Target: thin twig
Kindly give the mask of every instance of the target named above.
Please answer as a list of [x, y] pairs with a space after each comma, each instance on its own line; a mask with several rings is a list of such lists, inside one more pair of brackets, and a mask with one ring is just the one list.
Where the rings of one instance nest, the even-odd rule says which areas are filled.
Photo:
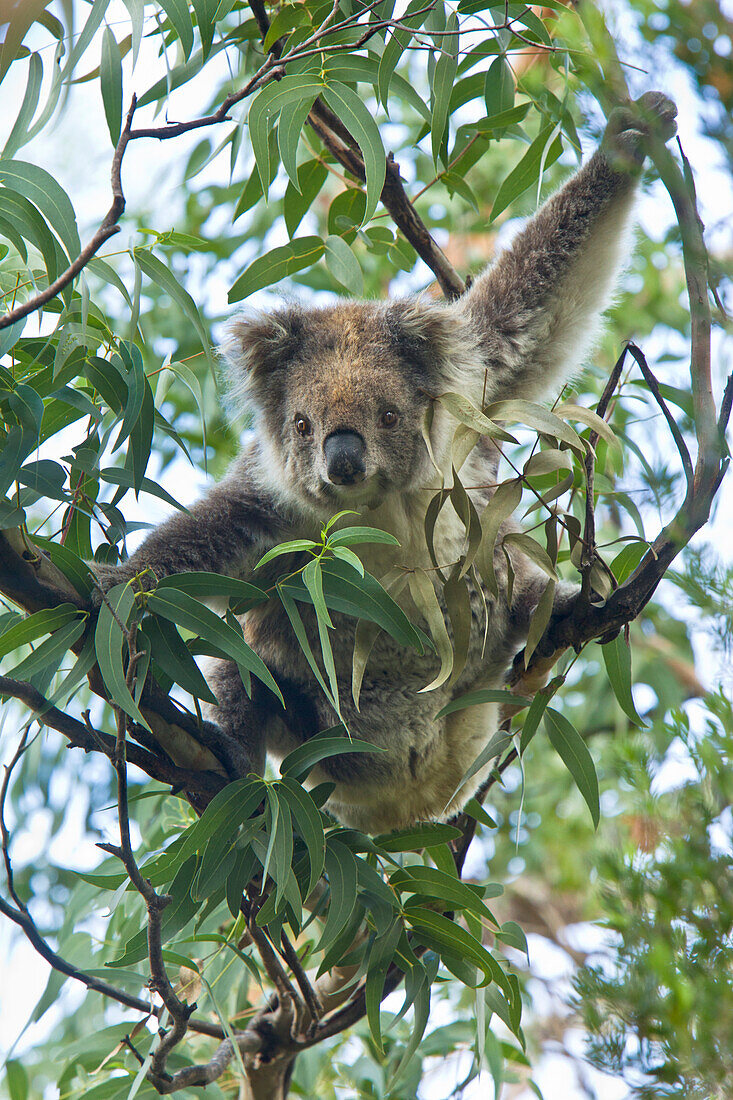
[[[589, 446], [584, 460], [586, 480], [585, 507], [585, 521], [583, 537], [583, 550], [581, 562], [581, 598], [589, 603], [591, 596], [591, 578], [592, 568], [597, 556], [595, 533], [594, 484], [596, 452], [599, 436], [597, 432], [591, 432], [589, 439]], [[597, 415], [604, 419], [611, 399], [619, 382], [628, 350], [626, 345], [617, 360], [607, 382], [596, 410]]]
[[118, 222], [125, 209], [125, 200], [121, 182], [121, 172], [122, 160], [131, 136], [131, 125], [137, 102], [136, 96], [133, 95], [125, 124], [114, 152], [111, 169], [111, 185], [113, 200], [110, 208], [95, 234], [78, 256], [60, 276], [43, 291], [13, 309], [0, 318], [0, 329], [5, 328], [41, 308], [59, 294], [84, 268], [107, 239], [119, 232]]
[[[121, 1004], [141, 1012], [147, 1016], [159, 1014], [159, 1010], [147, 1002], [131, 995], [74, 966], [52, 949], [43, 938], [28, 912], [21, 912], [0, 897], [0, 912], [20, 927], [31, 944], [40, 956], [55, 970], [78, 981], [89, 989]], [[189, 1022], [190, 1029], [204, 1035], [220, 1039], [225, 1038], [222, 1027], [192, 1018]]]
[[308, 978], [296, 950], [290, 942], [284, 930], [281, 933], [281, 940], [284, 958], [291, 970], [300, 989], [311, 1015], [311, 1026], [317, 1023], [323, 1015], [324, 1010], [319, 998]]
[[693, 467], [688, 448], [676, 422], [661, 394], [657, 380], [651, 370], [641, 349], [632, 342], [628, 342], [627, 349], [637, 363], [652, 394], [663, 414], [669, 427], [682, 462], [689, 491], [693, 489], [694, 476]]

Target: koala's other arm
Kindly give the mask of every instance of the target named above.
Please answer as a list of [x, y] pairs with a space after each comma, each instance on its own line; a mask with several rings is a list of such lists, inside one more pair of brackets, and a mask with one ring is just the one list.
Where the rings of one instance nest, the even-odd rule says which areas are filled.
[[248, 475], [245, 456], [241, 456], [233, 465], [225, 478], [210, 490], [186, 512], [177, 513], [154, 529], [139, 548], [124, 562], [116, 566], [93, 563], [94, 572], [101, 587], [106, 590], [147, 570], [143, 583], [147, 588], [165, 576], [188, 571], [209, 571], [238, 576], [250, 571], [264, 552], [286, 536], [287, 522], [275, 503]]
[[666, 141], [676, 133], [676, 106], [661, 93], [651, 91], [634, 104], [612, 111], [599, 149], [570, 181], [541, 207], [505, 253], [474, 284], [462, 301], [480, 335], [482, 355], [489, 368], [487, 399], [519, 397], [536, 401], [554, 390], [574, 371], [593, 338], [601, 312], [607, 305], [628, 246], [636, 185], [641, 174], [649, 129], [652, 124]]

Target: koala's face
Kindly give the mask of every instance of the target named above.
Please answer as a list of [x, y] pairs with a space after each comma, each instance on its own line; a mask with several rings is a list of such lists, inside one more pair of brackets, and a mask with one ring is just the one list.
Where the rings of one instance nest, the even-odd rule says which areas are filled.
[[426, 412], [434, 396], [443, 391], [442, 369], [451, 322], [443, 309], [425, 304], [397, 302], [389, 305], [356, 303], [315, 310], [291, 309], [234, 326], [227, 350], [236, 363], [237, 343], [243, 352], [247, 394], [258, 410], [269, 447], [274, 448], [288, 487], [317, 507], [370, 509], [379, 505], [388, 494], [420, 487], [432, 469], [423, 436]]

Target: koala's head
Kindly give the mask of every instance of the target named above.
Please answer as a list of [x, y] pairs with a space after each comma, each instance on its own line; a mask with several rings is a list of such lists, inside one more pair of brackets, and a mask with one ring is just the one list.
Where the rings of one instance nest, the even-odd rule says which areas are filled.
[[350, 303], [315, 309], [290, 306], [251, 318], [239, 318], [231, 325], [225, 351], [230, 361], [233, 396], [244, 400], [257, 414], [259, 434], [267, 445], [287, 489], [319, 508], [374, 508], [391, 492], [405, 492], [424, 483], [432, 468], [423, 435], [426, 412], [433, 398], [451, 387], [461, 352], [472, 340], [459, 316], [449, 309], [418, 300], [387, 303]]

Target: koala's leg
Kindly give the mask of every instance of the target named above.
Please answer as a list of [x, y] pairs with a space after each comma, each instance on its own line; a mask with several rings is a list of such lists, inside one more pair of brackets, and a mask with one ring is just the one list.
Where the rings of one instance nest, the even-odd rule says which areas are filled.
[[651, 127], [667, 141], [676, 131], [674, 104], [660, 93], [649, 93], [635, 103], [611, 113], [601, 146], [577, 174], [539, 210], [520, 232], [510, 248], [474, 284], [458, 305], [468, 313], [479, 338], [479, 347], [486, 370], [486, 396], [491, 400], [517, 396], [535, 401], [554, 391], [578, 366], [593, 340], [601, 312], [607, 306], [619, 268], [629, 254], [629, 233], [635, 193]]
[[258, 691], [253, 691], [253, 698], [248, 697], [235, 662], [215, 661], [209, 668], [209, 683], [219, 705], [210, 709], [210, 715], [226, 738], [242, 749], [237, 769], [242, 776], [252, 772], [264, 776], [266, 752], [266, 735], [268, 720], [265, 702]]

